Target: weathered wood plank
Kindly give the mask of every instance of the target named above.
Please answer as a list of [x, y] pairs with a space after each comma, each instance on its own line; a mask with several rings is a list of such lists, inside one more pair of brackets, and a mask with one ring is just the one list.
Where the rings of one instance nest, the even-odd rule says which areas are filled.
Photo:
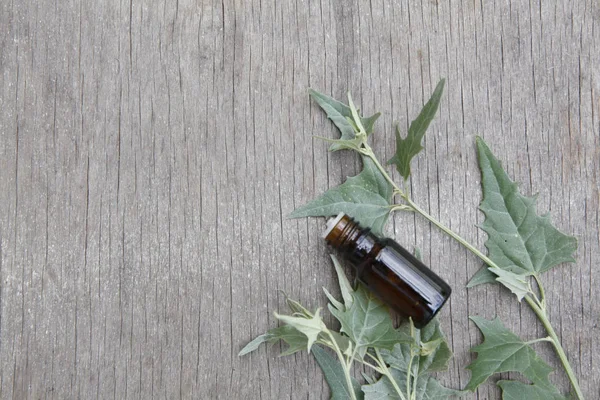
[[[327, 154], [327, 145], [311, 135], [334, 136], [334, 128], [305, 94], [311, 86], [341, 99], [349, 89], [365, 111], [384, 111], [372, 144], [384, 159], [394, 151], [393, 124], [405, 129], [441, 76], [448, 80], [439, 114], [426, 137], [426, 153], [416, 158], [411, 186], [414, 198], [434, 215], [483, 249], [485, 235], [474, 226], [483, 220], [477, 209], [480, 191], [473, 137], [482, 134], [525, 193], [539, 193], [540, 211], [550, 211], [557, 226], [579, 237], [578, 264], [553, 270], [545, 276], [551, 316], [588, 398], [600, 395], [599, 320], [600, 201], [599, 38], [597, 2], [586, 0], [548, 4], [541, 2], [419, 2], [253, 1], [99, 2], [53, 1], [0, 2], [0, 236], [0, 398], [326, 398], [328, 390], [314, 361], [305, 354], [278, 359], [278, 348], [264, 349], [240, 359], [236, 354], [247, 341], [276, 324], [272, 313], [283, 307], [282, 290], [313, 308], [325, 304], [321, 286], [336, 287], [320, 233], [322, 220], [287, 220], [287, 213], [358, 170], [358, 158], [346, 153]], [[528, 339], [544, 334], [533, 315], [496, 286], [465, 290], [464, 285], [480, 264], [462, 248], [416, 217], [398, 214], [387, 231], [407, 247], [418, 246], [433, 269], [449, 280], [455, 291], [441, 318], [456, 356], [448, 373], [439, 376], [448, 386], [463, 387], [468, 380], [469, 347], [481, 340], [467, 315], [500, 316], [509, 327]], [[490, 383], [479, 389], [478, 398], [499, 399], [499, 391]], [[555, 366], [558, 361], [549, 347], [540, 346], [540, 352]], [[551, 378], [566, 390], [567, 378], [558, 371]]]

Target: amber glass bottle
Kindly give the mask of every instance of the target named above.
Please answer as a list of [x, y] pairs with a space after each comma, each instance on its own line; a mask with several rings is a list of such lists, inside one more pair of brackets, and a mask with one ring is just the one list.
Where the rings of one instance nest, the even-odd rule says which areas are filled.
[[438, 312], [450, 296], [451, 292], [449, 285], [445, 282], [408, 251], [391, 239], [382, 239], [370, 232], [370, 229], [363, 229], [350, 217], [342, 213], [335, 218], [328, 221], [327, 228], [324, 237], [328, 244], [339, 250], [342, 254], [355, 268], [357, 278], [362, 282], [375, 294], [400, 314], [406, 317], [411, 317], [416, 327], [420, 328], [426, 325]]

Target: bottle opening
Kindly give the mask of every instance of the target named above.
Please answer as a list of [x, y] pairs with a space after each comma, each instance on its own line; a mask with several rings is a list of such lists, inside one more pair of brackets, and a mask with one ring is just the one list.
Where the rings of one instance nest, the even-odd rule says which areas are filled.
[[326, 225], [326, 229], [322, 235], [322, 239], [327, 239], [327, 237], [332, 231], [339, 222], [345, 215], [345, 213], [341, 212], [335, 217], [329, 218]]

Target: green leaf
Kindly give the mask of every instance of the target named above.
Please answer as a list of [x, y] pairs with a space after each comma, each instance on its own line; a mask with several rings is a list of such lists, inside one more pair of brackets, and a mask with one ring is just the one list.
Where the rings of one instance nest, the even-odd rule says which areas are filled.
[[313, 316], [311, 312], [303, 306], [298, 301], [294, 300], [287, 296], [287, 295], [284, 291], [284, 294], [286, 298], [286, 302], [293, 313], [307, 318], [311, 318]]
[[488, 283], [492, 283], [496, 282], [497, 275], [491, 272], [487, 266], [482, 267], [471, 279], [466, 286], [468, 288], [474, 287], [483, 284]]
[[339, 310], [345, 310], [345, 308], [344, 304], [338, 301], [327, 289], [328, 288], [323, 287], [322, 289], [330, 302], [332, 306]]
[[369, 291], [365, 289], [363, 285], [359, 285], [358, 289], [353, 294], [353, 301], [351, 306], [344, 311], [329, 306], [330, 312], [341, 322], [341, 331], [348, 335], [358, 348], [362, 348], [364, 351], [368, 347], [374, 347], [391, 349], [400, 338], [399, 333], [394, 329], [388, 308]]
[[478, 353], [477, 359], [466, 368], [471, 370], [472, 375], [466, 389], [473, 391], [490, 376], [495, 373], [514, 371], [521, 373], [534, 383], [546, 387], [551, 386], [548, 376], [552, 368], [539, 358], [533, 349], [512, 332], [505, 328], [498, 318], [490, 321], [480, 317], [469, 317], [478, 327], [484, 336], [484, 342], [470, 350]]
[[289, 217], [296, 218], [314, 216], [332, 216], [343, 212], [359, 221], [363, 227], [370, 227], [375, 234], [381, 235], [384, 226], [390, 214], [390, 204], [392, 196], [393, 188], [377, 168], [371, 159], [363, 156], [363, 169], [361, 173], [353, 177], [349, 177], [344, 183], [329, 190], [319, 197], [292, 212]]
[[411, 337], [409, 324], [403, 324], [398, 331], [402, 338], [391, 350], [381, 350], [382, 357], [392, 368], [407, 371], [411, 353], [411, 346], [418, 346], [418, 359], [413, 360], [413, 366], [418, 365], [417, 373], [420, 374], [447, 370], [448, 364], [452, 354], [436, 317], [431, 322], [422, 329], [414, 329], [414, 339]]
[[503, 270], [495, 267], [493, 268], [489, 268], [490, 272], [496, 275], [496, 280], [508, 288], [511, 292], [517, 296], [519, 303], [526, 294], [532, 293], [530, 287], [528, 277], [522, 275], [518, 275], [512, 272]]
[[317, 339], [320, 333], [326, 328], [320, 317], [320, 309], [317, 310], [312, 318], [283, 315], [275, 313], [276, 318], [296, 329], [307, 337], [307, 350], [310, 352], [312, 346]]
[[[548, 215], [537, 216], [534, 197], [525, 197], [518, 192], [517, 186], [508, 176], [483, 140], [478, 137], [477, 142], [480, 169], [482, 173], [483, 200], [479, 206], [486, 218], [481, 228], [489, 235], [486, 243], [489, 253], [489, 258], [503, 270], [526, 276], [538, 275], [563, 262], [574, 262], [573, 253], [577, 247], [576, 239], [561, 232], [552, 225]], [[487, 281], [489, 275], [477, 274], [478, 281]]]
[[[337, 332], [332, 330], [328, 331], [333, 337], [339, 348], [342, 352], [346, 352], [352, 347], [352, 343], [350, 339], [348, 337]], [[322, 333], [321, 335], [321, 339], [330, 341], [331, 339], [328, 334]]]
[[416, 393], [415, 399], [420, 400], [445, 400], [454, 397], [460, 397], [466, 394], [466, 392], [448, 388], [440, 384], [437, 380], [430, 376], [425, 377], [421, 377], [417, 380]]
[[439, 319], [435, 318], [431, 322], [420, 330], [419, 333], [421, 344], [421, 355], [419, 358], [419, 373], [431, 372], [447, 370], [449, 361], [452, 357], [452, 352], [449, 347], [439, 323]]
[[306, 350], [308, 349], [308, 340], [307, 336], [292, 326], [288, 325], [280, 326], [269, 331], [273, 336], [271, 341], [274, 343], [278, 340], [284, 341], [289, 347], [283, 351], [279, 356], [285, 356], [293, 354], [299, 351]]
[[262, 343], [269, 342], [269, 341], [272, 337], [268, 332], [257, 337], [246, 345], [238, 354], [239, 358], [240, 357], [256, 350]]
[[[337, 143], [334, 141], [330, 148], [330, 151], [335, 151], [343, 149], [356, 149], [352, 146], [357, 144], [353, 142], [356, 135], [355, 128], [349, 120], [353, 120], [352, 111], [347, 105], [314, 90], [310, 89], [309, 93], [312, 97], [326, 113], [327, 115], [341, 132], [341, 137]], [[360, 120], [367, 134], [372, 133], [375, 122], [381, 113], [377, 113], [368, 118], [360, 117]]]
[[308, 341], [307, 337], [302, 333], [290, 325], [285, 325], [270, 330], [266, 333], [259, 336], [246, 345], [239, 353], [238, 356], [242, 356], [256, 350], [262, 343], [268, 343], [272, 344], [280, 340], [281, 340], [288, 344], [288, 348], [280, 355], [289, 355], [302, 350], [307, 349]]
[[[346, 400], [352, 397], [347, 386], [343, 367], [338, 360], [333, 357], [325, 350], [319, 346], [314, 346], [312, 353], [321, 369], [330, 388], [331, 394], [331, 400]], [[360, 388], [360, 385], [352, 376], [351, 381], [356, 399], [359, 400], [365, 398]]]
[[520, 400], [524, 399], [531, 400], [567, 400], [567, 398], [562, 395], [553, 387], [548, 388], [537, 385], [526, 384], [518, 381], [503, 380], [496, 383], [501, 387], [502, 391], [503, 400]]
[[[352, 295], [354, 291], [348, 279], [344, 270], [341, 265], [337, 259], [334, 255], [330, 255], [334, 265], [338, 279], [339, 284], [341, 293], [344, 301], [344, 306], [347, 308], [351, 307], [353, 300], [353, 295]], [[336, 308], [340, 309], [339, 307]]]
[[[416, 381], [416, 386], [412, 387], [415, 393], [414, 397], [407, 393], [406, 383], [407, 379], [406, 372], [394, 369], [392, 369], [391, 374], [398, 387], [406, 399], [425, 400], [445, 400], [454, 396], [462, 396], [464, 392], [444, 387], [439, 382], [429, 375], [420, 375]], [[390, 381], [386, 376], [382, 376], [376, 383], [362, 386], [362, 389], [365, 395], [365, 400], [392, 400], [401, 399], [396, 390]]]
[[388, 164], [394, 164], [401, 175], [406, 181], [411, 173], [410, 167], [410, 163], [413, 157], [417, 155], [423, 148], [421, 144], [422, 139], [425, 133], [436, 113], [440, 102], [444, 87], [445, 81], [443, 78], [437, 85], [429, 101], [425, 104], [417, 118], [411, 124], [406, 138], [402, 140], [398, 126], [396, 129], [396, 153], [388, 162]]

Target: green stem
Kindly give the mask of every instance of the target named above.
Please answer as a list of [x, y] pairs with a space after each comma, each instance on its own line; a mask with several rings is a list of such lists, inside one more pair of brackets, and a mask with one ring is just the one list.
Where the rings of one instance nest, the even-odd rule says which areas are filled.
[[578, 400], [584, 400], [584, 397], [579, 386], [578, 381], [564, 351], [559, 339], [548, 318], [544, 309], [539, 306], [530, 296], [525, 296], [525, 300], [532, 309], [542, 323], [547, 332], [563, 366], [572, 386]]
[[526, 345], [530, 345], [541, 342], [553, 342], [553, 340], [552, 338], [548, 336], [549, 337], [540, 338], [531, 340], [527, 342], [525, 342]]
[[[540, 299], [537, 301], [529, 295], [525, 296], [526, 301], [535, 313], [544, 326], [551, 339], [557, 353], [578, 399], [583, 400], [584, 398], [575, 375], [557, 336], [546, 314], [545, 307], [545, 295], [543, 287], [537, 276], [534, 275], [540, 291]], [[490, 267], [495, 268], [499, 268], [497, 264], [460, 236], [444, 225], [414, 203], [408, 196], [396, 183], [392, 181], [386, 170], [381, 166], [370, 147], [365, 144], [365, 148], [362, 153], [370, 157], [385, 178], [403, 198], [410, 207], [452, 238], [456, 240]]]
[[374, 163], [385, 178], [395, 190], [397, 192], [404, 198], [406, 195], [404, 191], [393, 181], [387, 172], [378, 160], [371, 148], [368, 144], [364, 143], [364, 148], [359, 152], [362, 154], [369, 157]]
[[[414, 357], [412, 351], [412, 345], [411, 347], [411, 352], [410, 359], [408, 364], [406, 382], [406, 390], [408, 395], [412, 397], [411, 394], [411, 385], [412, 365]], [[416, 383], [415, 381], [415, 385], [416, 387]]]
[[409, 198], [405, 198], [408, 205], [441, 230], [454, 239], [483, 261], [489, 266], [492, 267], [499, 268], [494, 262], [467, 241], [444, 225], [424, 210], [419, 207]]
[[534, 278], [537, 284], [540, 294], [540, 300], [539, 298], [540, 305], [542, 309], [545, 309], [545, 292], [542, 284], [537, 275], [533, 275]]
[[385, 375], [391, 383], [394, 388], [402, 400], [407, 400], [403, 393], [397, 384], [381, 355], [379, 349], [375, 348], [375, 350], [378, 360], [378, 362], [383, 371], [383, 375]]
[[495, 263], [464, 239], [441, 223], [425, 211], [416, 205], [408, 196], [391, 178], [387, 172], [380, 163], [369, 145], [364, 144], [365, 147], [361, 153], [367, 156], [372, 160], [384, 177], [403, 198], [409, 207], [420, 214], [440, 229], [453, 238], [482, 260], [491, 267], [498, 267]]
[[334, 347], [334, 349], [342, 365], [346, 382], [347, 387], [351, 397], [351, 400], [357, 400], [352, 383], [350, 375], [350, 369], [352, 362], [347, 363], [335, 339], [329, 330], [326, 331], [330, 338]]

